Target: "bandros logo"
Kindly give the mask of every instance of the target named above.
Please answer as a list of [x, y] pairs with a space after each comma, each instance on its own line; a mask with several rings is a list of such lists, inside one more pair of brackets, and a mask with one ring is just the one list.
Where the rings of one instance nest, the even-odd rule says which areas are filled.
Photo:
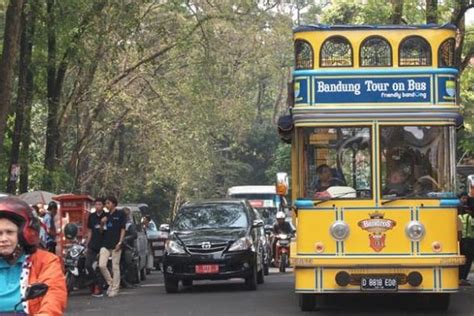
[[370, 247], [376, 251], [376, 252], [380, 252], [385, 246], [385, 241], [386, 237], [385, 232], [393, 228], [396, 224], [396, 222], [390, 219], [384, 219], [384, 213], [375, 212], [369, 214], [370, 218], [362, 220], [358, 222], [358, 226], [365, 230], [369, 232]]

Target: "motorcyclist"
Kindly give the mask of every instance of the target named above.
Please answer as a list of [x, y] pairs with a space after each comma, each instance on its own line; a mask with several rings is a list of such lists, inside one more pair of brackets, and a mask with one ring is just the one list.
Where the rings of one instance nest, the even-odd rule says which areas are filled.
[[286, 214], [282, 211], [278, 211], [276, 215], [276, 222], [273, 226], [273, 237], [272, 248], [272, 252], [275, 257], [276, 253], [276, 245], [278, 238], [276, 237], [280, 234], [285, 234], [290, 236], [294, 235], [295, 231], [291, 224], [290, 223], [286, 221]]
[[[56, 255], [38, 248], [40, 242], [39, 237], [40, 225], [38, 219], [33, 216], [33, 211], [28, 204], [16, 198], [10, 197], [0, 198], [0, 314], [31, 315], [63, 315], [66, 308], [67, 294], [65, 279], [60, 260]], [[27, 287], [35, 283], [45, 283], [49, 288], [44, 296], [19, 304], [20, 300], [25, 294]]]
[[290, 235], [294, 234], [294, 230], [290, 223], [286, 221], [286, 214], [282, 211], [278, 211], [276, 215], [276, 222], [273, 227], [273, 231], [275, 235], [281, 234], [285, 234]]

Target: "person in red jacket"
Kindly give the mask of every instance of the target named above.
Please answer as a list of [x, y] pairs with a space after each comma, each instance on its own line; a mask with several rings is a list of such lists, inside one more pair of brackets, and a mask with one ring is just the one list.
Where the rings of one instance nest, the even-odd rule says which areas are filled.
[[[33, 215], [32, 210], [28, 204], [16, 198], [10, 197], [0, 198], [0, 314], [17, 312], [17, 314], [44, 315], [63, 315], [67, 305], [67, 293], [64, 274], [60, 260], [57, 256], [44, 250], [38, 249], [39, 241], [39, 222]], [[18, 304], [22, 300], [29, 285], [42, 282], [48, 286], [48, 290], [44, 296]]]

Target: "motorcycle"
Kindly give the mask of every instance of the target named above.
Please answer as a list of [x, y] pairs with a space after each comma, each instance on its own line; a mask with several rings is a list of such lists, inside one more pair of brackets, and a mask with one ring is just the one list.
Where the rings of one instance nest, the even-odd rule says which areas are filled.
[[85, 266], [85, 255], [86, 247], [81, 243], [76, 240], [74, 240], [72, 245], [66, 250], [65, 255], [66, 284], [68, 293], [69, 293], [75, 288], [83, 288], [87, 285], [86, 282], [88, 280], [86, 271]]
[[274, 236], [274, 237], [276, 241], [275, 252], [275, 259], [274, 257], [275, 262], [275, 266], [279, 267], [279, 271], [283, 273], [286, 272], [286, 268], [289, 266], [290, 244], [292, 235], [288, 234], [283, 234], [281, 233]]

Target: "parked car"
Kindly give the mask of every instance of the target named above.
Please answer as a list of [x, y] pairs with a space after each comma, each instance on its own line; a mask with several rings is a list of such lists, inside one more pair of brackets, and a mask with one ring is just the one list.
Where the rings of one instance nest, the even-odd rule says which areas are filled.
[[248, 289], [255, 290], [258, 283], [264, 283], [264, 268], [262, 238], [261, 234], [263, 222], [257, 218], [253, 209], [246, 200], [209, 200], [193, 203], [187, 203], [181, 207], [171, 225], [171, 233], [166, 243], [163, 264], [165, 287], [167, 293], [174, 293], [178, 291], [179, 281], [185, 286], [191, 286], [194, 280], [217, 280], [235, 278], [243, 278]]
[[142, 217], [141, 212], [138, 206], [131, 204], [126, 204], [124, 205], [118, 205], [117, 208], [119, 210], [123, 210], [127, 206], [130, 210], [131, 218], [136, 227], [137, 231], [137, 238], [134, 243], [134, 248], [136, 252], [137, 257], [135, 261], [136, 266], [133, 274], [132, 279], [135, 279], [135, 283], [146, 279], [146, 263], [148, 252], [148, 240], [141, 223], [141, 219]]
[[156, 232], [157, 233], [148, 233], [148, 239], [150, 246], [150, 250], [152, 254], [154, 263], [153, 264], [156, 270], [161, 270], [163, 260], [163, 256], [165, 247], [165, 243], [168, 238], [169, 232], [169, 224], [162, 224]]

